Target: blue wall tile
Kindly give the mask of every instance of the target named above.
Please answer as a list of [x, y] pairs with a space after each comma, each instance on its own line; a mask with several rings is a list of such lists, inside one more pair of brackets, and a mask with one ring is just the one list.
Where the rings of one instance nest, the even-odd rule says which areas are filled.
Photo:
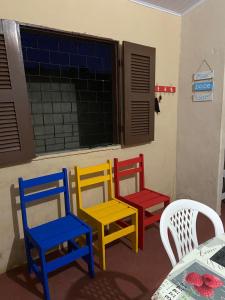
[[56, 51], [59, 49], [59, 38], [54, 36], [46, 35], [38, 35], [37, 40], [38, 48], [42, 49], [46, 49]]
[[49, 76], [59, 77], [60, 75], [60, 69], [59, 65], [45, 64], [40, 64], [40, 75]]
[[69, 38], [71, 39], [63, 38], [65, 39], [60, 39], [59, 42], [59, 50], [64, 52], [73, 53], [77, 53], [78, 49], [78, 43], [73, 39], [75, 38]]
[[20, 35], [21, 33], [21, 40], [23, 47], [28, 47], [37, 48], [37, 40], [35, 36], [36, 36], [35, 34], [24, 31], [21, 30]]
[[92, 71], [101, 72], [103, 70], [102, 63], [102, 62], [101, 58], [95, 57], [87, 57], [87, 66], [91, 72]]
[[64, 65], [69, 65], [69, 55], [66, 53], [56, 52], [52, 52], [51, 51], [50, 56], [51, 63], [55, 64]]
[[81, 67], [85, 67], [87, 64], [86, 60], [86, 56], [76, 55], [71, 54], [70, 57], [70, 65]]
[[39, 62], [49, 63], [49, 59], [50, 55], [49, 56], [49, 51], [45, 50], [43, 50], [27, 48], [27, 56], [28, 60], [32, 61]]
[[95, 56], [95, 47], [96, 43], [93, 41], [94, 42], [88, 41], [83, 41], [81, 39], [78, 45], [78, 51], [80, 55], [86, 55]]

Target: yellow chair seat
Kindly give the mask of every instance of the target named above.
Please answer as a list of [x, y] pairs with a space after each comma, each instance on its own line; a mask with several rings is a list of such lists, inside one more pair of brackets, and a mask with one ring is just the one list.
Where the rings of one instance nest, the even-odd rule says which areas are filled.
[[82, 209], [97, 221], [105, 225], [109, 224], [116, 221], [130, 216], [136, 213], [136, 209], [130, 206], [125, 203], [118, 200], [118, 199], [114, 199], [107, 202], [98, 204], [94, 206], [88, 208]]

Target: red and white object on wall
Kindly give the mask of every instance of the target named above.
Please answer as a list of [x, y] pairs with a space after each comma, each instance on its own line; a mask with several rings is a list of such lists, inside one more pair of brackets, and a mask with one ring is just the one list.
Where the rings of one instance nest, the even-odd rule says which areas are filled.
[[174, 86], [166, 86], [156, 85], [155, 88], [155, 92], [168, 93], [175, 93], [176, 91], [176, 87]]

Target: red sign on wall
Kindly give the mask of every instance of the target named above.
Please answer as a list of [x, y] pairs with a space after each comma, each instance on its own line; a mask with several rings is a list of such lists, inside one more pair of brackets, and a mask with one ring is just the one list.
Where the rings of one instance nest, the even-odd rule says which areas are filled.
[[156, 85], [155, 88], [155, 92], [168, 93], [175, 93], [176, 91], [176, 87], [172, 86], [164, 86]]

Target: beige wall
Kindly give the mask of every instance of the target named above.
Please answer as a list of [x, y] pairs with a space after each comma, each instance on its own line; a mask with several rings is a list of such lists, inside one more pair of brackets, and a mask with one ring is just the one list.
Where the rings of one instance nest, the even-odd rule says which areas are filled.
[[[182, 27], [179, 87], [178, 120], [177, 155], [177, 198], [190, 198], [198, 200], [211, 206], [219, 212], [220, 210], [220, 201], [222, 178], [221, 174], [223, 165], [224, 145], [223, 139], [224, 131], [224, 126], [220, 127], [224, 121], [222, 112], [224, 111], [223, 104], [224, 68], [224, 59], [225, 37], [224, 31], [225, 25], [224, 10], [225, 12], [225, 2], [221, 0], [216, 1], [216, 6], [214, 0], [208, 0], [188, 14], [182, 17]], [[204, 58], [215, 72], [215, 83], [214, 100], [204, 103], [192, 102], [192, 76], [198, 69], [202, 62]], [[208, 69], [203, 66], [202, 70]]]
[[[29, 0], [14, 1], [6, 0], [0, 0], [0, 18], [13, 19], [23, 22], [41, 25], [71, 31], [107, 37], [121, 41], [125, 40], [155, 47], [157, 56], [156, 67], [156, 82], [161, 84], [178, 86], [178, 73], [180, 41], [180, 29], [181, 21], [179, 17], [167, 14], [138, 5], [126, 0], [69, 0], [65, 1], [57, 0], [47, 0], [43, 1]], [[66, 167], [71, 170], [75, 164], [82, 166], [93, 165], [115, 157], [128, 158], [143, 152], [145, 156], [146, 184], [155, 189], [174, 197], [175, 188], [177, 111], [177, 94], [168, 96], [164, 94], [161, 104], [161, 113], [156, 115], [155, 128], [155, 141], [150, 144], [126, 149], [115, 148], [110, 150], [94, 151], [86, 153], [75, 153], [65, 156], [37, 159], [27, 164], [6, 168], [0, 170], [0, 189], [1, 193], [0, 210], [0, 234], [1, 238], [0, 249], [0, 273], [24, 261], [24, 247], [22, 238], [21, 221], [19, 206], [17, 177], [21, 176], [28, 178], [57, 171], [62, 167]], [[57, 214], [57, 203], [50, 207], [46, 204], [44, 209], [31, 211], [31, 223], [36, 224], [41, 220], [53, 219]], [[125, 190], [131, 191], [134, 185], [126, 185]]]

